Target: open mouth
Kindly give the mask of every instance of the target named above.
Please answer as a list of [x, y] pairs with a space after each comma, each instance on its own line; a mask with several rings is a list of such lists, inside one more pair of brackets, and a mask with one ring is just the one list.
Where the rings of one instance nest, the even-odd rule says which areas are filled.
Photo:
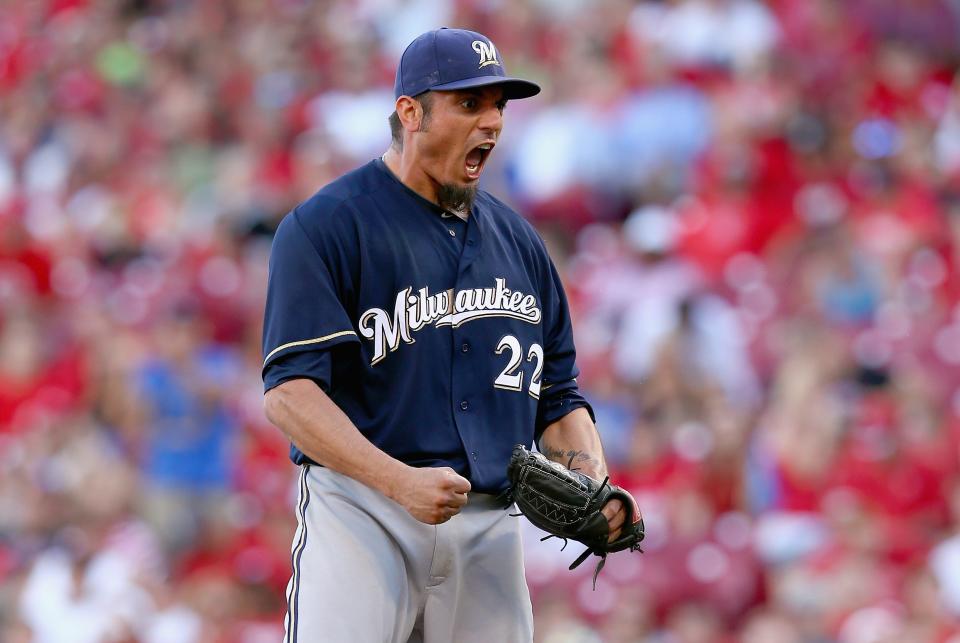
[[472, 149], [467, 155], [465, 161], [465, 167], [466, 175], [472, 180], [478, 179], [481, 173], [484, 164], [494, 146], [493, 142], [486, 142]]

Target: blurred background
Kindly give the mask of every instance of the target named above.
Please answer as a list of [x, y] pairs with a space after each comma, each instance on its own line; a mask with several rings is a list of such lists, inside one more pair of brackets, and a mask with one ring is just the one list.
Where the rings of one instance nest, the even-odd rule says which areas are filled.
[[395, 64], [405, 44], [422, 31], [446, 24], [480, 30], [493, 39], [511, 72], [542, 83], [541, 97], [508, 105], [503, 139], [485, 171], [484, 186], [528, 216], [547, 240], [570, 294], [584, 390], [593, 403], [615, 479], [637, 496], [647, 524], [646, 554], [613, 556], [592, 592], [590, 565], [565, 570], [578, 551], [527, 538], [527, 572], [534, 599], [539, 642], [959, 642], [960, 628], [960, 3], [956, 0], [330, 0], [30, 0], [0, 3], [0, 641], [244, 642], [279, 641], [294, 522], [293, 470], [281, 434], [263, 419], [259, 337], [270, 239], [282, 215], [329, 180], [386, 150]]

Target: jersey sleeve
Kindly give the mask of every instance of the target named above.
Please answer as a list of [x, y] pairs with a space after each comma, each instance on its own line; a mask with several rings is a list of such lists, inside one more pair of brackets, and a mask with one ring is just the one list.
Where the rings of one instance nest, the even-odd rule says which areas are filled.
[[544, 315], [544, 364], [540, 400], [538, 404], [535, 432], [535, 437], [538, 442], [545, 428], [577, 408], [585, 407], [593, 418], [593, 411], [586, 399], [580, 393], [576, 379], [579, 373], [576, 363], [576, 357], [571, 320], [566, 296], [558, 272], [543, 248], [546, 278], [542, 281], [545, 285], [541, 292], [541, 298]]
[[264, 358], [262, 374], [266, 391], [285, 380], [301, 377], [313, 379], [319, 383], [329, 381], [329, 359], [307, 354], [327, 350], [336, 344], [359, 341], [344, 305], [350, 286], [350, 245], [340, 232], [340, 222], [331, 217], [330, 225], [325, 225], [311, 237], [300, 219], [300, 210], [295, 210], [285, 217], [278, 228], [271, 250], [262, 344]]
[[333, 366], [330, 350], [312, 350], [304, 352], [290, 352], [270, 361], [268, 365], [264, 367], [263, 378], [265, 391], [269, 390], [288, 380], [306, 378], [313, 380], [320, 388], [329, 394], [331, 386]]

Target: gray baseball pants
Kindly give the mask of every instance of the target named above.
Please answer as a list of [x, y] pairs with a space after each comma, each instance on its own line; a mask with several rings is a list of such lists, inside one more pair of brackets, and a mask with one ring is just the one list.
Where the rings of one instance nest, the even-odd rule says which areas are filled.
[[427, 525], [416, 520], [403, 507], [363, 484], [322, 466], [301, 466], [297, 511], [298, 525], [292, 548], [293, 573], [287, 588], [287, 608], [284, 643], [469, 643], [473, 642], [528, 643], [533, 639], [532, 608], [524, 575], [519, 521], [490, 495], [471, 493], [460, 513], [441, 525]]

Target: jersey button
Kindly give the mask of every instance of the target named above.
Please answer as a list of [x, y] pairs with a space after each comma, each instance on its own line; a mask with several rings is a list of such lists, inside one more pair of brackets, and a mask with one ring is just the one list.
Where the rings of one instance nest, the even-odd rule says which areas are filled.
[[470, 347], [468, 343], [463, 343], [461, 349], [463, 353], [465, 353], [469, 352]]
[[456, 235], [455, 231], [451, 229], [448, 229], [448, 231], [451, 237], [455, 237]]
[[469, 403], [465, 400], [464, 400], [460, 402], [460, 406], [461, 410], [466, 411], [469, 407]]

